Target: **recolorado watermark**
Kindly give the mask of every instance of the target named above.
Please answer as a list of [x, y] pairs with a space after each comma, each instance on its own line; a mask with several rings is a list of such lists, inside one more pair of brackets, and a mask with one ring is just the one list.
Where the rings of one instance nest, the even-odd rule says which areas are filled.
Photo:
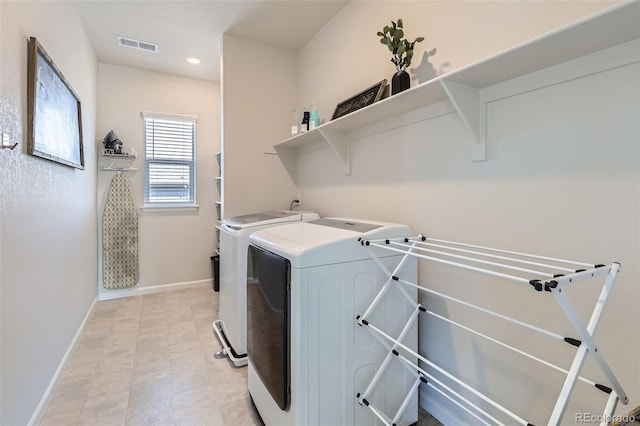
[[623, 415], [597, 415], [589, 413], [575, 413], [575, 421], [579, 423], [601, 423], [605, 422], [608, 424], [614, 422], [618, 422], [631, 423], [636, 421], [636, 416], [627, 414]]

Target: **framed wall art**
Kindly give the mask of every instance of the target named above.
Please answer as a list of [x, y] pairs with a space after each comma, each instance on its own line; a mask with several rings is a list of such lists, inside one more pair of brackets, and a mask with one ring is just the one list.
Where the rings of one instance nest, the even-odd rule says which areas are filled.
[[27, 148], [29, 154], [79, 169], [84, 169], [84, 159], [81, 112], [81, 103], [78, 97], [55, 64], [34, 36], [29, 39], [28, 56], [27, 109]]
[[337, 105], [332, 116], [331, 121], [353, 112], [366, 106], [368, 106], [376, 102], [382, 98], [384, 93], [388, 88], [386, 79], [381, 81]]

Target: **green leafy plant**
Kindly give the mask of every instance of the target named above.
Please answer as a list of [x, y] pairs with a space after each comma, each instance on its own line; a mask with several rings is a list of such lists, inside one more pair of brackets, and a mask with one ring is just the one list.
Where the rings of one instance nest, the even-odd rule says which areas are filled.
[[[415, 44], [423, 41], [425, 37], [417, 37], [413, 42], [409, 42], [405, 37], [402, 19], [398, 19], [397, 22], [391, 21], [391, 26], [385, 26], [382, 31], [377, 32], [377, 34], [380, 38], [380, 42], [388, 47], [392, 54], [391, 62], [393, 62], [398, 71], [404, 71], [411, 63]], [[435, 54], [435, 49], [434, 48], [429, 54]]]

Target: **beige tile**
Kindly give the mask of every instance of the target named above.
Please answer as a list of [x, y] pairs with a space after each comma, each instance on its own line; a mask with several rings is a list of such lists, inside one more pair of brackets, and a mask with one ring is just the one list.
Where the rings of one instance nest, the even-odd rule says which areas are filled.
[[205, 409], [217, 409], [219, 405], [216, 400], [215, 390], [213, 386], [206, 386], [193, 389], [189, 389], [173, 394], [172, 397], [173, 406], [176, 413], [182, 413], [190, 410]]
[[142, 364], [136, 367], [134, 367], [132, 379], [132, 385], [135, 385], [147, 382], [153, 381], [153, 380], [171, 375], [171, 365], [168, 358], [146, 364]]
[[127, 411], [127, 415], [126, 424], [138, 426], [147, 425], [151, 426], [162, 425], [172, 425], [175, 420], [171, 397], [168, 396], [163, 398], [143, 401], [130, 405]]
[[140, 307], [142, 304], [143, 298], [140, 296], [135, 296], [133, 297], [129, 297], [121, 299], [120, 300], [120, 307], [123, 308], [136, 307]]
[[139, 334], [139, 336], [136, 342], [136, 353], [151, 351], [162, 350], [168, 350], [169, 344], [169, 334], [166, 330], [162, 330], [154, 329], [154, 332], [148, 332]]
[[122, 308], [118, 309], [115, 314], [115, 321], [125, 320], [131, 320], [136, 322], [140, 319], [141, 306], [135, 306], [131, 307]]
[[115, 300], [103, 301], [99, 302], [96, 306], [94, 310], [94, 315], [96, 315], [100, 313], [108, 312], [112, 312], [116, 310], [120, 307], [121, 301], [120, 299], [113, 299]]
[[133, 425], [137, 426], [190, 425], [196, 426], [217, 425], [253, 424], [253, 416], [246, 403], [246, 368], [236, 368], [227, 360], [214, 360], [212, 354], [221, 349], [210, 325], [217, 317], [219, 295], [208, 289], [189, 289], [177, 292], [99, 302], [63, 374], [41, 424], [47, 426], [96, 425]]
[[140, 318], [137, 316], [133, 318], [116, 318], [112, 323], [110, 336], [122, 336], [132, 334], [137, 334], [139, 327]]
[[212, 313], [217, 314], [217, 310], [214, 307], [212, 302], [208, 300], [197, 300], [199, 301], [190, 303], [191, 312], [193, 317], [204, 315], [209, 315]]
[[163, 316], [165, 311], [166, 307], [164, 303], [156, 302], [150, 303], [144, 303], [141, 307], [141, 320], [151, 316]]
[[172, 372], [199, 372], [205, 375], [207, 374], [207, 367], [205, 361], [204, 356], [200, 351], [195, 354], [187, 352], [185, 353], [175, 353], [170, 355], [170, 361]]
[[150, 379], [149, 381], [132, 385], [129, 396], [129, 404], [136, 404], [144, 401], [165, 398], [171, 395], [171, 384], [174, 378], [170, 376], [158, 377], [160, 378]]
[[103, 393], [88, 396], [83, 408], [81, 416], [81, 419], [89, 419], [113, 414], [127, 409], [129, 393], [129, 389], [120, 391]]
[[113, 345], [105, 348], [102, 354], [103, 359], [124, 359], [129, 358], [133, 359], [136, 351], [136, 346], [129, 344], [122, 344], [120, 345]]
[[148, 314], [140, 317], [139, 330], [141, 332], [148, 329], [154, 329], [161, 328], [168, 331], [168, 325], [166, 316], [162, 314]]
[[204, 316], [194, 317], [193, 320], [194, 323], [198, 332], [202, 331], [206, 329], [211, 330], [209, 331], [213, 330], [211, 329], [213, 322], [217, 320], [217, 315], [212, 315], [210, 316]]
[[246, 377], [242, 380], [238, 380], [234, 378], [220, 382], [216, 381], [217, 385], [216, 388], [218, 392], [218, 396], [219, 400], [225, 403], [246, 399], [249, 395]]
[[91, 347], [86, 345], [82, 347], [78, 347], [74, 350], [73, 355], [68, 365], [91, 364], [95, 364], [99, 362], [103, 354], [104, 350], [102, 346], [98, 347]]
[[196, 331], [194, 326], [192, 330], [181, 332], [169, 332], [169, 344], [182, 343], [198, 339], [198, 335]]
[[61, 378], [59, 383], [65, 383], [72, 382], [80, 380], [91, 379], [97, 367], [98, 362], [87, 362], [81, 359], [72, 358], [68, 366], [64, 370]]
[[86, 379], [82, 380], [74, 381], [63, 383], [57, 385], [53, 395], [53, 399], [60, 398], [64, 398], [85, 397], [90, 389], [91, 379]]
[[81, 416], [78, 423], [78, 426], [124, 426], [126, 421], [127, 410], [125, 409], [95, 417], [89, 417]]
[[192, 321], [192, 314], [190, 306], [188, 305], [174, 305], [176, 306], [171, 305], [167, 306], [166, 314], [167, 320], [169, 324], [175, 323], [183, 321]]
[[97, 371], [94, 375], [89, 388], [88, 395], [94, 395], [102, 393], [111, 393], [129, 389], [132, 378], [132, 368], [127, 368], [125, 369], [121, 369], [114, 371]]
[[118, 332], [113, 333], [108, 336], [106, 341], [105, 348], [119, 346], [126, 346], [130, 347], [135, 346], [138, 337], [137, 334], [137, 330], [134, 331]]
[[224, 425], [229, 425], [248, 426], [259, 425], [259, 424], [252, 411], [251, 403], [248, 397], [244, 399], [237, 400], [227, 403], [221, 413], [222, 420]]
[[169, 345], [165, 346], [158, 346], [150, 350], [145, 350], [142, 348], [137, 348], [134, 358], [134, 368], [138, 369], [158, 363], [169, 362], [170, 358]]
[[190, 354], [195, 355], [201, 353], [200, 341], [197, 339], [195, 340], [191, 340], [183, 342], [179, 342], [174, 344], [169, 345], [169, 355], [176, 354]]
[[168, 335], [169, 331], [169, 327], [167, 323], [160, 322], [153, 324], [146, 324], [144, 328], [139, 328], [138, 333], [138, 338], [153, 336], [157, 336]]
[[198, 408], [194, 409], [175, 411], [176, 419], [175, 426], [219, 426], [224, 425], [220, 411], [217, 409]]
[[118, 371], [126, 369], [132, 369], [134, 365], [134, 360], [133, 355], [125, 354], [120, 355], [106, 356], [103, 353], [103, 356], [100, 360], [95, 371], [102, 373]]
[[78, 350], [87, 350], [100, 349], [104, 349], [106, 345], [106, 341], [104, 337], [100, 336], [89, 336], [83, 333], [82, 337], [79, 339], [75, 349]]
[[206, 387], [210, 385], [209, 377], [206, 371], [190, 371], [186, 372], [172, 373], [171, 390], [173, 395], [175, 394], [190, 390], [194, 390], [198, 388]]
[[52, 399], [45, 413], [45, 417], [60, 417], [71, 416], [80, 414], [86, 400], [88, 391], [90, 387], [90, 379], [81, 380], [63, 383], [59, 384], [54, 392]]
[[74, 414], [68, 414], [56, 416], [49, 415], [49, 413], [47, 413], [40, 424], [40, 426], [74, 426], [78, 424], [80, 417], [80, 413]]
[[195, 332], [196, 328], [194, 323], [192, 319], [187, 320], [172, 322], [168, 324], [170, 334], [177, 334]]
[[83, 331], [83, 335], [87, 337], [103, 337], [109, 334], [113, 323], [115, 319], [108, 317], [110, 318], [102, 318], [91, 321], [87, 325]]

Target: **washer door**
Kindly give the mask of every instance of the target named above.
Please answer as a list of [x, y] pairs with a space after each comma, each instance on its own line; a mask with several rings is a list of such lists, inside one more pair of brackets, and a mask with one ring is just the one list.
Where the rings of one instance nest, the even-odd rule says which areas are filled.
[[258, 375], [280, 409], [285, 410], [289, 407], [290, 401], [290, 261], [280, 256], [255, 246], [249, 244], [247, 262], [247, 351], [249, 359]]

